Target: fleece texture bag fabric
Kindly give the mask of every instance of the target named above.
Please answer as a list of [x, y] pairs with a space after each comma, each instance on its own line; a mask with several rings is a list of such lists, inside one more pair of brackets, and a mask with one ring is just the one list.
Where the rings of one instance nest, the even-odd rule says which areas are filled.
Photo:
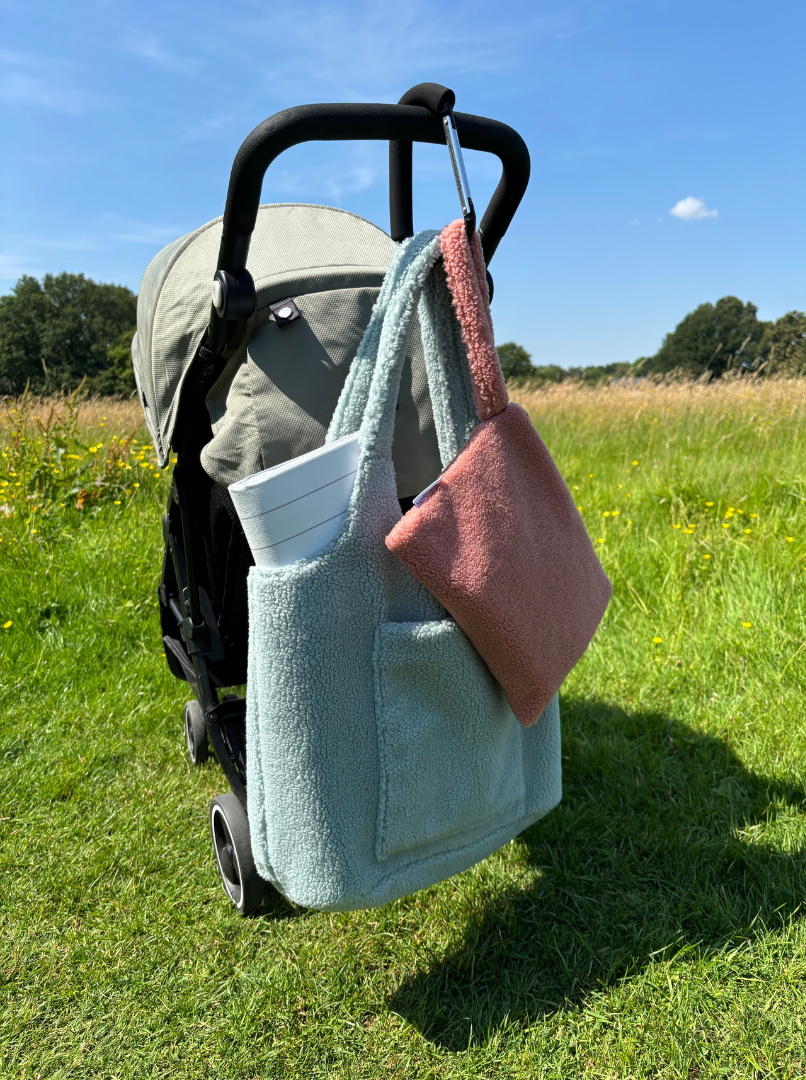
[[437, 481], [391, 531], [385, 543], [455, 618], [503, 688], [516, 717], [525, 727], [535, 724], [587, 647], [608, 605], [613, 588], [599, 561], [573, 499], [548, 450], [523, 409], [509, 400], [494, 343], [484, 263], [478, 234], [469, 242], [461, 219], [445, 228], [440, 241], [444, 265], [467, 352], [476, 409], [480, 422], [459, 454]]
[[347, 518], [340, 532], [319, 554], [284, 567], [252, 567], [248, 581], [250, 618], [247, 693], [247, 795], [252, 847], [257, 871], [294, 902], [317, 909], [344, 910], [379, 905], [432, 884], [484, 858], [555, 806], [561, 797], [559, 709], [556, 697], [548, 704], [542, 722], [528, 731], [518, 724], [501, 689], [457, 623], [386, 547], [384, 539], [400, 517], [391, 451], [397, 396], [409, 333], [418, 306], [441, 456], [458, 451], [477, 422], [464, 349], [441, 266], [439, 233], [428, 232], [408, 240], [396, 251], [328, 432], [329, 440], [360, 430], [359, 464]]

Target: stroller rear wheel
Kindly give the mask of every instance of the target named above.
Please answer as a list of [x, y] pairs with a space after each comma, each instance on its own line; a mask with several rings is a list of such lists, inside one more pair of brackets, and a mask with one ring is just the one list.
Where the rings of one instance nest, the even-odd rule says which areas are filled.
[[213, 799], [210, 806], [210, 826], [214, 850], [219, 871], [225, 891], [240, 914], [245, 916], [253, 913], [260, 907], [264, 894], [265, 884], [256, 871], [252, 854], [248, 819], [245, 810], [235, 795], [227, 793]]
[[192, 764], [200, 765], [209, 757], [209, 749], [205, 719], [201, 706], [197, 700], [193, 699], [184, 704], [184, 726], [187, 749], [189, 758]]

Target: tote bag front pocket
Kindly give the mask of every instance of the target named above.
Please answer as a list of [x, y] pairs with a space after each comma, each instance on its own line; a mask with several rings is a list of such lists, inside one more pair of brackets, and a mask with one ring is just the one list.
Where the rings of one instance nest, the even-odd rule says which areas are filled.
[[453, 846], [462, 847], [463, 837], [486, 825], [490, 832], [523, 815], [525, 799], [521, 731], [501, 689], [459, 626], [450, 618], [423, 622], [387, 622], [376, 629], [374, 660], [376, 721], [378, 734], [380, 784], [375, 855], [381, 861], [408, 851], [455, 840]]

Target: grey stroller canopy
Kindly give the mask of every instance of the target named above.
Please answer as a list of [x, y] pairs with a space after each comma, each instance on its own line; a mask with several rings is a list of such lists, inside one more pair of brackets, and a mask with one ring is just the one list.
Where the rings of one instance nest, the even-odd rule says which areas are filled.
[[[505, 169], [479, 229], [488, 263], [528, 184], [528, 153], [516, 131], [489, 119], [452, 112], [454, 93], [436, 84], [422, 84], [406, 94], [399, 105], [305, 105], [271, 117], [251, 133], [235, 158], [224, 215], [163, 248], [146, 270], [138, 297], [137, 330], [132, 347], [133, 366], [144, 415], [160, 464], [166, 464], [172, 443], [179, 446], [177, 422], [192, 368], [202, 384], [213, 435], [201, 450], [201, 463], [212, 480], [222, 486], [323, 445], [325, 433], [397, 241], [412, 234], [412, 140], [448, 144], [466, 219], [475, 227], [475, 214], [461, 163], [457, 127], [465, 147], [495, 152]], [[328, 207], [297, 204], [258, 205], [263, 175], [274, 157], [293, 144], [314, 139], [390, 138], [390, 235], [357, 215]], [[437, 476], [440, 463], [416, 319], [408, 347], [395, 428], [394, 458], [400, 499], [413, 496]]]
[[[255, 310], [242, 326], [222, 372], [206, 396], [214, 436], [202, 451], [202, 464], [212, 479], [223, 486], [322, 445], [340, 391], [370, 314], [396, 244], [380, 228], [351, 213], [322, 206], [283, 204], [260, 206], [250, 248], [250, 270], [255, 290]], [[161, 464], [166, 463], [176, 424], [185, 377], [205, 335], [210, 308], [210, 271], [222, 239], [222, 217], [163, 248], [145, 272], [138, 300], [138, 330], [132, 348], [134, 370], [145, 419]], [[397, 417], [396, 463], [400, 496], [414, 495], [436, 476], [440, 467], [419, 335], [413, 332]], [[287, 324], [276, 317], [279, 302], [289, 299], [298, 315]]]

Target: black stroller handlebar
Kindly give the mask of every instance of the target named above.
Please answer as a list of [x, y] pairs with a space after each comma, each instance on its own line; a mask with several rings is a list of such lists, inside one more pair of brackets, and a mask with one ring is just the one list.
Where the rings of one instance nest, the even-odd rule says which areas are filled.
[[[393, 239], [400, 240], [412, 234], [411, 143], [446, 144], [442, 118], [434, 113], [431, 98], [452, 105], [453, 92], [434, 84], [422, 84], [403, 96], [410, 100], [415, 91], [422, 90], [419, 99], [425, 104], [352, 104], [328, 103], [296, 106], [269, 117], [248, 135], [235, 156], [229, 184], [217, 267], [237, 291], [237, 281], [244, 276], [250, 240], [257, 218], [264, 175], [273, 161], [286, 149], [310, 141], [376, 140], [390, 142], [390, 213]], [[530, 172], [530, 157], [523, 139], [509, 126], [488, 118], [457, 112], [454, 116], [461, 147], [495, 154], [502, 163], [502, 176], [479, 225], [485, 259], [488, 264], [509, 225], [527, 188]], [[225, 321], [211, 308], [210, 345], [216, 353], [224, 345]], [[237, 318], [237, 298], [230, 309]]]

